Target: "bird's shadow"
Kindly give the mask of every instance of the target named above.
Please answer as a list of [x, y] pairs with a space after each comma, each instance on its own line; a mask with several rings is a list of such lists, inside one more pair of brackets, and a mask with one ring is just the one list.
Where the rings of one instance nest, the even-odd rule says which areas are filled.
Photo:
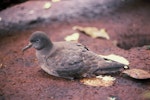
[[125, 74], [121, 74], [121, 77], [125, 78], [125, 79], [133, 81], [139, 83], [150, 84], [150, 79], [136, 79], [129, 76]]

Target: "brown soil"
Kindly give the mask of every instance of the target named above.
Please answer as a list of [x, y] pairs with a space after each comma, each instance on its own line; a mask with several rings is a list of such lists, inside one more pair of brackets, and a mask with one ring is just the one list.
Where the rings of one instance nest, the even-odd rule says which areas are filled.
[[113, 53], [122, 56], [126, 58], [130, 61], [130, 68], [137, 68], [145, 70], [150, 72], [150, 50], [147, 50], [145, 45], [150, 44], [150, 29], [149, 31], [150, 23], [150, 14], [149, 10], [150, 8], [150, 4], [146, 2], [133, 5], [136, 8], [126, 6], [123, 13], [121, 8], [112, 13], [111, 13], [98, 19], [93, 19], [86, 21], [75, 21], [71, 23], [64, 23], [66, 22], [51, 24], [41, 24], [36, 27], [20, 31], [15, 32], [15, 35], [10, 35], [0, 40], [0, 94], [0, 100], [108, 100], [108, 97], [115, 97], [115, 100], [144, 100], [143, 95], [146, 91], [150, 90], [150, 80], [137, 80], [127, 77], [120, 75], [115, 76], [117, 79], [114, 85], [109, 87], [93, 87], [84, 85], [79, 82], [79, 80], [72, 81], [54, 77], [47, 74], [40, 68], [37, 62], [35, 55], [34, 49], [29, 50], [23, 54], [21, 50], [28, 42], [28, 38], [33, 31], [39, 30], [43, 31], [49, 34], [49, 35], [53, 41], [63, 41], [65, 36], [73, 33], [72, 27], [76, 25], [85, 26], [94, 26], [100, 28], [105, 28], [110, 36], [110, 40], [101, 39], [101, 38], [94, 39], [86, 35], [81, 33], [80, 36], [79, 42], [89, 47], [93, 51], [99, 54], [109, 54]]

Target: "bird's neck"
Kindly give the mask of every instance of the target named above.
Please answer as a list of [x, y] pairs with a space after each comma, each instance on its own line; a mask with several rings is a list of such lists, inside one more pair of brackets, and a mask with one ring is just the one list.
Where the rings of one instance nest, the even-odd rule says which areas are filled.
[[46, 55], [45, 56], [49, 54], [51, 51], [53, 47], [53, 45], [50, 45], [40, 50], [37, 51], [42, 55]]

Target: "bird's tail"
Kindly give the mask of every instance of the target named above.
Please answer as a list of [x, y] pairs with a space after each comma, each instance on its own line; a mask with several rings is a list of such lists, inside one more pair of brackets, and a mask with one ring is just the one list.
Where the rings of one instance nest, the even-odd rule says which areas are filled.
[[94, 72], [95, 75], [110, 74], [114, 74], [120, 72], [122, 72], [125, 68], [124, 67], [125, 65], [117, 62], [111, 61], [107, 62], [106, 62], [100, 65], [101, 66], [97, 68]]

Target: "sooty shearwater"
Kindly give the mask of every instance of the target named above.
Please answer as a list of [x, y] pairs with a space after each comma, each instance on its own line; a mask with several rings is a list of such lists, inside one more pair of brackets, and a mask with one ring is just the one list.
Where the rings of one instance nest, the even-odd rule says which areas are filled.
[[40, 65], [43, 70], [49, 74], [58, 77], [60, 77], [73, 80], [72, 79], [88, 77], [88, 78], [98, 76], [96, 75], [108, 74], [117, 72], [122, 71], [123, 68], [124, 70], [124, 65], [120, 63], [113, 61], [108, 61], [108, 60], [101, 57], [97, 54], [89, 50], [88, 48], [81, 44], [76, 42], [65, 42], [67, 41], [61, 42], [52, 42], [46, 34], [46, 33], [39, 31], [33, 32], [29, 40], [30, 42], [27, 46], [23, 48], [23, 52], [24, 51], [32, 47], [36, 49], [36, 55]]

